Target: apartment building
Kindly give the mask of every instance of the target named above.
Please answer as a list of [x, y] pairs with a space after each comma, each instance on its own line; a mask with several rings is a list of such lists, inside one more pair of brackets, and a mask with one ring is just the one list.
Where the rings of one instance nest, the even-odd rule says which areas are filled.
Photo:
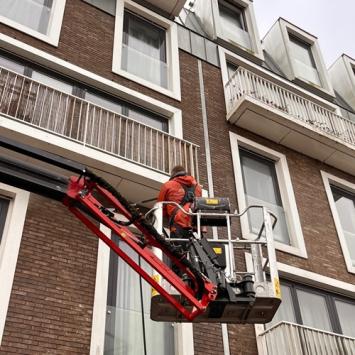
[[[355, 60], [344, 54], [329, 69], [325, 67], [316, 37], [281, 18], [272, 27], [262, 40], [259, 35], [251, 0], [196, 0], [187, 5], [184, 1], [79, 0], [1, 1], [0, 5], [0, 135], [85, 164], [109, 181], [129, 200], [147, 208], [152, 208], [161, 184], [167, 180], [172, 166], [182, 164], [195, 176], [209, 195], [229, 197], [235, 209], [242, 210], [252, 204], [266, 205], [279, 219], [274, 233], [283, 302], [273, 321], [266, 325], [156, 323], [150, 320], [150, 287], [58, 203], [0, 182], [0, 354], [183, 354], [241, 354], [245, 355], [300, 354], [355, 354], [355, 112]], [[250, 213], [232, 226], [233, 235], [254, 238], [261, 219], [257, 213]], [[238, 263], [250, 268], [250, 253], [238, 254]], [[217, 238], [224, 232], [217, 228], [210, 237]], [[2, 156], [13, 156], [12, 152], [1, 149]]]

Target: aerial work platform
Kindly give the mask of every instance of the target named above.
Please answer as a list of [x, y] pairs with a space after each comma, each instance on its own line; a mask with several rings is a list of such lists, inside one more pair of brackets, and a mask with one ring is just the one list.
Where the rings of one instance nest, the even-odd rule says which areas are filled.
[[[251, 206], [240, 213], [230, 213], [229, 199], [195, 199], [193, 209], [187, 212], [193, 218], [197, 232], [188, 239], [172, 239], [164, 232], [162, 214], [163, 205], [170, 202], [159, 202], [147, 213], [142, 213], [136, 205], [129, 202], [106, 181], [82, 165], [59, 156], [5, 138], [0, 136], [0, 181], [25, 190], [62, 202], [74, 216], [83, 223], [114, 252], [152, 286], [151, 319], [158, 321], [187, 322], [247, 323], [265, 323], [270, 321], [278, 308], [281, 298], [273, 238], [273, 225], [276, 219], [264, 206]], [[231, 221], [242, 217], [252, 209], [259, 209], [263, 215], [263, 221], [258, 235], [252, 240], [241, 237], [233, 237], [231, 231]], [[135, 261], [123, 249], [100, 230], [100, 224], [104, 225], [144, 261], [154, 270], [153, 274]], [[204, 237], [201, 232], [201, 226], [216, 226], [227, 228], [226, 239], [211, 240]], [[236, 265], [245, 264], [234, 260], [237, 251], [246, 252], [250, 261], [245, 270], [239, 270]], [[61, 173], [56, 173], [54, 167], [59, 168]], [[156, 221], [150, 220], [153, 214]]]

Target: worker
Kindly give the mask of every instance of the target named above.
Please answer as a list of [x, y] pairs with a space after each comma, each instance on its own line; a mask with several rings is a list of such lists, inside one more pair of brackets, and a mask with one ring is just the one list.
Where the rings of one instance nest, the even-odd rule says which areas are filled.
[[[202, 193], [201, 186], [196, 181], [194, 177], [188, 174], [183, 166], [177, 165], [171, 171], [171, 175], [169, 181], [162, 185], [158, 198], [158, 202], [166, 201], [175, 202], [181, 206], [186, 211], [188, 211], [193, 201], [193, 197], [201, 197]], [[163, 213], [169, 220], [170, 237], [175, 238], [189, 238], [193, 232], [192, 225], [191, 216], [187, 215], [176, 206], [172, 204], [164, 205]]]

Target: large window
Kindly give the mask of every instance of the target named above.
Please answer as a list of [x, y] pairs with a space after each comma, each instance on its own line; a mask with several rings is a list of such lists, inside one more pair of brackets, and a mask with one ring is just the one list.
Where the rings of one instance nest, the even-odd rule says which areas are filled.
[[[280, 250], [302, 257], [307, 258], [303, 235], [298, 213], [291, 180], [285, 155], [234, 133], [230, 133], [230, 137], [237, 196], [238, 202], [238, 208], [240, 212], [244, 211], [248, 206], [253, 205], [263, 206], [270, 210], [277, 218], [277, 222], [273, 233], [275, 241], [275, 247]], [[263, 220], [261, 209], [251, 209], [247, 214], [242, 216], [241, 221], [242, 232], [245, 237], [255, 239], [255, 238], [261, 227]]]
[[[105, 342], [104, 355], [172, 355], [174, 352], [174, 334], [172, 324], [168, 323], [155, 322], [150, 319], [150, 303], [151, 287], [132, 269], [111, 251], [110, 255], [109, 278], [105, 338]], [[114, 241], [136, 262], [140, 264], [148, 273], [153, 271], [147, 264], [115, 236]]]
[[128, 11], [124, 11], [124, 17], [122, 51], [122, 69], [130, 73], [138, 76], [162, 87], [167, 88], [167, 65], [166, 42], [166, 30]]
[[[22, 74], [35, 80], [45, 85], [67, 94], [71, 94], [89, 101], [97, 105], [135, 120], [141, 123], [166, 132], [169, 132], [168, 120], [167, 118], [129, 102], [117, 98], [70, 80], [70, 79], [51, 72], [34, 64], [23, 61], [4, 52], [0, 52], [0, 67]], [[21, 80], [18, 80], [19, 83], [18, 92], [21, 92]], [[4, 79], [6, 82], [6, 74], [4, 71]]]
[[269, 327], [281, 321], [287, 321], [303, 325], [322, 330], [334, 332], [348, 336], [355, 337], [355, 324], [353, 321], [353, 316], [355, 313], [355, 304], [354, 300], [344, 298], [334, 294], [301, 285], [284, 281], [281, 283], [282, 301], [280, 307], [271, 323], [266, 326]]
[[133, 1], [129, 0], [117, 0], [116, 7], [116, 16], [113, 61], [113, 71], [118, 74], [152, 89], [179, 100], [181, 99], [180, 86], [180, 78], [178, 44], [178, 37], [177, 24], [140, 5]]
[[336, 207], [341, 225], [343, 233], [345, 237], [347, 248], [349, 252], [352, 262], [352, 266], [355, 266], [355, 193], [351, 193], [341, 188], [335, 186], [331, 186], [331, 189]]
[[0, 0], [0, 21], [6, 24], [43, 40], [52, 44], [58, 44], [60, 30], [65, 4], [65, 0]]
[[[247, 206], [254, 205], [262, 205], [266, 207], [276, 215], [278, 220], [274, 232], [275, 241], [276, 240], [286, 244], [290, 244], [290, 240], [285, 216], [285, 212], [283, 207], [276, 174], [275, 162], [245, 149], [240, 149], [240, 158], [243, 176], [244, 190]], [[253, 233], [257, 233], [260, 229], [263, 219], [262, 214], [260, 210], [251, 210], [249, 213], [249, 225]]]
[[9, 302], [12, 289], [13, 282], [21, 241], [25, 219], [30, 193], [5, 184], [0, 183], [0, 286], [0, 345], [2, 339]]
[[245, 17], [244, 13], [244, 9], [236, 5], [229, 2], [220, 0], [218, 3], [219, 12], [222, 30], [224, 36], [229, 39], [247, 48], [251, 47], [249, 34], [247, 29]]
[[2, 237], [6, 220], [6, 218], [8, 210], [9, 203], [9, 199], [0, 195], [0, 245], [1, 243]]
[[347, 268], [349, 272], [355, 273], [355, 184], [322, 171], [322, 177], [330, 207], [333, 216], [334, 222]]
[[295, 66], [296, 74], [300, 77], [309, 81], [316, 84], [320, 85], [320, 81], [315, 61], [313, 56], [311, 44], [307, 43], [303, 41], [297, 37], [289, 34], [291, 49]]

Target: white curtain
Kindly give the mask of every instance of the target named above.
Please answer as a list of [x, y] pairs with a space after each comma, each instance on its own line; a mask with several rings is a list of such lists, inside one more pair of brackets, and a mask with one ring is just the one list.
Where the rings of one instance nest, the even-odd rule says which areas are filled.
[[[111, 252], [110, 268], [117, 267], [117, 272], [110, 271], [114, 276], [109, 288], [109, 298], [114, 301], [107, 307], [105, 348], [104, 355], [174, 355], [174, 346], [173, 329], [171, 323], [154, 322], [150, 318], [150, 309], [151, 287], [132, 269], [121, 259], [117, 260], [117, 256]], [[133, 252], [122, 242], [120, 242], [120, 248], [124, 250], [135, 262], [139, 262], [138, 256]], [[151, 274], [152, 269], [143, 261], [141, 261], [144, 270]], [[116, 258], [116, 263], [112, 262], [112, 258]], [[116, 237], [114, 242], [118, 243]]]
[[166, 55], [165, 50], [165, 31], [141, 19], [136, 19], [134, 15], [125, 13], [125, 16], [130, 16], [125, 20], [129, 22], [125, 29], [126, 33], [123, 35], [128, 37], [123, 43], [122, 48], [122, 68], [127, 71], [151, 82], [163, 87], [167, 87], [167, 65], [163, 57]]
[[[277, 216], [278, 220], [274, 232], [274, 238], [279, 241], [286, 244], [290, 244], [290, 240], [287, 226], [285, 212], [280, 197], [274, 164], [274, 162], [262, 161], [262, 158], [253, 157], [247, 153], [241, 152], [241, 160], [243, 172], [245, 193], [247, 205], [262, 205], [268, 208]], [[263, 218], [261, 210], [253, 209], [248, 213], [250, 226], [253, 233], [258, 233], [263, 222]]]
[[8, 18], [43, 34], [47, 34], [48, 30], [49, 20], [52, 7], [53, 3], [53, 0], [0, 0], [0, 15]]
[[347, 244], [348, 250], [352, 260], [354, 266], [355, 264], [355, 201], [341, 192], [341, 191], [335, 188], [332, 188], [333, 194], [339, 217], [344, 234]]

